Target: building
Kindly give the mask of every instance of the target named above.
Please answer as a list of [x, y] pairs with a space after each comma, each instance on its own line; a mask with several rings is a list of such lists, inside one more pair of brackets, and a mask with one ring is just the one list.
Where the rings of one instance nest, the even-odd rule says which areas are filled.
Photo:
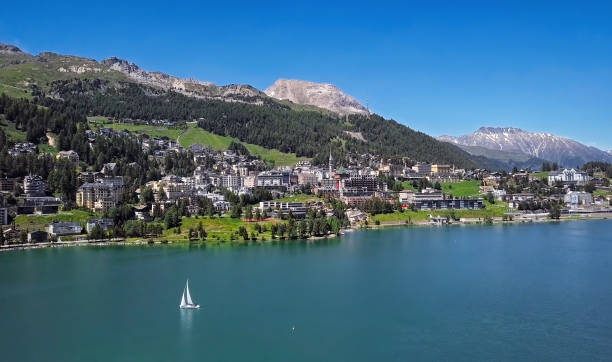
[[8, 224], [8, 209], [5, 207], [0, 207], [0, 225], [4, 225]]
[[45, 231], [40, 230], [36, 230], [36, 231], [29, 232], [27, 236], [28, 243], [38, 243], [47, 242], [48, 240], [48, 233]]
[[404, 190], [399, 193], [399, 201], [403, 206], [409, 205], [416, 204], [422, 201], [429, 200], [433, 200], [435, 201], [444, 199], [444, 195], [440, 191], [430, 188], [426, 188], [421, 192], [417, 192], [409, 190]]
[[379, 179], [373, 176], [367, 175], [355, 175], [343, 180], [342, 181], [340, 189], [340, 196], [370, 196], [375, 192], [380, 190], [380, 184]]
[[68, 150], [70, 151], [59, 151], [56, 157], [58, 159], [67, 159], [72, 162], [77, 163], [79, 162], [79, 158], [78, 153], [72, 150]]
[[452, 170], [450, 165], [438, 164], [432, 164], [431, 167], [431, 173], [434, 174], [438, 175], [443, 174], [441, 175], [451, 174]]
[[30, 175], [25, 177], [24, 178], [23, 185], [24, 193], [28, 196], [45, 196], [45, 183], [41, 176], [35, 175]]
[[114, 224], [114, 223], [113, 219], [106, 218], [103, 218], [99, 219], [91, 219], [87, 220], [86, 225], [86, 229], [87, 233], [91, 233], [93, 229], [94, 229], [96, 225], [100, 226], [103, 231], [107, 231], [113, 228]]
[[76, 202], [79, 207], [83, 207], [98, 212], [103, 212], [117, 205], [121, 199], [123, 192], [123, 187], [122, 180], [120, 184], [117, 179], [123, 179], [119, 178], [109, 178], [108, 181], [105, 177], [102, 182], [86, 183], [80, 186], [76, 195]]
[[564, 185], [573, 185], [582, 186], [587, 184], [590, 180], [590, 176], [585, 172], [574, 169], [564, 169], [560, 171], [551, 171], [548, 175], [548, 184], [553, 185], [558, 182], [562, 183]]
[[479, 209], [484, 208], [484, 203], [482, 198], [458, 198], [448, 197], [436, 190], [430, 189], [426, 189], [422, 192], [406, 191], [400, 192], [399, 200], [402, 204], [403, 207], [410, 206], [420, 210], [457, 209]]
[[222, 212], [231, 211], [232, 209], [232, 207], [230, 203], [226, 201], [218, 200], [220, 201], [214, 201], [213, 203], [214, 207], [217, 212]]
[[311, 172], [301, 172], [297, 174], [297, 181], [298, 185], [310, 185], [312, 186], [317, 184], [318, 183], [318, 179], [317, 175]]
[[262, 172], [257, 175], [257, 187], [260, 187], [270, 189], [276, 189], [287, 190], [290, 185], [290, 176], [289, 172], [277, 171], [274, 170]]
[[[292, 202], [270, 201], [262, 201], [259, 205], [259, 209], [263, 211], [263, 210], [275, 212], [280, 211], [282, 215], [288, 215], [290, 211], [292, 215], [296, 218], [305, 218], [308, 208], [301, 202]], [[276, 215], [277, 217], [280, 215]]]
[[82, 227], [80, 223], [76, 222], [54, 222], [48, 226], [47, 230], [50, 235], [60, 236], [69, 235], [77, 235], [82, 233]]
[[227, 189], [232, 191], [236, 191], [240, 189], [242, 186], [242, 178], [238, 175], [224, 175], [220, 177], [220, 186]]
[[16, 179], [12, 178], [1, 178], [0, 181], [0, 191], [8, 192], [12, 192], [14, 190], [16, 183]]
[[509, 207], [514, 209], [518, 209], [520, 204], [523, 203], [527, 203], [534, 202], [536, 198], [534, 194], [530, 193], [519, 193], [515, 194], [507, 195], [506, 198], [507, 199], [509, 203]]
[[57, 198], [50, 196], [42, 196], [38, 197], [27, 197], [23, 198], [22, 204], [17, 206], [17, 214], [32, 214], [36, 212], [43, 214], [56, 214], [62, 204], [61, 200]]
[[431, 164], [423, 163], [416, 163], [412, 168], [418, 177], [423, 177], [428, 176], [431, 174], [432, 170], [432, 166]]
[[593, 198], [591, 193], [580, 191], [570, 191], [565, 194], [564, 198], [565, 204], [571, 208], [576, 208], [582, 206], [587, 206], [593, 204]]

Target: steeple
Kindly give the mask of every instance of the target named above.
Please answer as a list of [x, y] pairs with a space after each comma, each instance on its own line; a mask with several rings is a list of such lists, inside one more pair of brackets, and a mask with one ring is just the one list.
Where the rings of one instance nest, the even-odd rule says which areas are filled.
[[331, 149], [330, 148], [329, 161], [329, 174], [330, 178], [332, 176], [333, 168], [333, 159], [331, 151]]

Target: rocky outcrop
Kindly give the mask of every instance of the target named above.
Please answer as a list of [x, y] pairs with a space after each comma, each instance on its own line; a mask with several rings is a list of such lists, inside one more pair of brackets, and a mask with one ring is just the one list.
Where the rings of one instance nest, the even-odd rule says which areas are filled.
[[159, 72], [150, 72], [142, 69], [133, 63], [114, 57], [102, 60], [102, 64], [113, 70], [123, 73], [136, 82], [163, 89], [176, 91], [186, 95], [201, 98], [213, 98], [228, 101], [232, 101], [254, 103], [261, 103], [261, 98], [266, 96], [262, 92], [248, 85], [237, 85], [217, 86], [213, 83], [200, 81], [192, 78], [183, 79]]
[[0, 54], [15, 55], [23, 55], [28, 54], [24, 52], [19, 48], [13, 45], [8, 44], [0, 43]]
[[368, 109], [352, 97], [344, 93], [338, 88], [331, 84], [288, 79], [278, 79], [274, 84], [265, 90], [265, 94], [271, 97], [281, 100], [287, 100], [300, 105], [307, 105], [319, 107], [342, 115], [351, 114], [368, 114]]

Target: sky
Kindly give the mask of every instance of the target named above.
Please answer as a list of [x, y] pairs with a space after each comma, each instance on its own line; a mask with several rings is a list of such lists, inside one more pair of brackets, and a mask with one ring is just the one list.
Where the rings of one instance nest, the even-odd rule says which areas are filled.
[[45, 51], [102, 59], [115, 56], [134, 62], [143, 69], [223, 84], [250, 84], [263, 90], [280, 77], [331, 83], [370, 107], [372, 111], [434, 136], [469, 134], [482, 126], [510, 126], [569, 137], [606, 150], [612, 149], [612, 2], [515, 1], [347, 2], [336, 1], [280, 2], [229, 1], [213, 2], [157, 2], [152, 0], [146, 2], [28, 1], [11, 1], [3, 4], [0, 14], [0, 42], [13, 44], [33, 54]]

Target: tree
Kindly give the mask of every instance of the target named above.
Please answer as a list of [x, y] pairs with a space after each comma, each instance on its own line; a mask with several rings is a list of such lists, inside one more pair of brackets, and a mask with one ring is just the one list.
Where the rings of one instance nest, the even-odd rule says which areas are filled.
[[281, 238], [284, 238], [284, 236], [287, 231], [287, 224], [285, 223], [280, 223], [278, 229], [278, 233]]
[[558, 204], [554, 203], [551, 206], [549, 213], [551, 219], [560, 219], [561, 211], [560, 207]]
[[207, 236], [207, 232], [205, 230], [203, 226], [203, 225], [201, 220], [198, 224], [197, 232], [199, 236], [202, 241], [206, 240]]
[[28, 236], [26, 231], [25, 230], [21, 230], [19, 234], [20, 242], [23, 243], [27, 243], [27, 238]]
[[245, 218], [247, 220], [252, 220], [253, 218], [253, 214], [251, 205], [246, 207]]
[[151, 187], [144, 187], [142, 190], [140, 197], [142, 203], [146, 204], [148, 203], [152, 203], [154, 200], [154, 193]]
[[206, 211], [208, 217], [212, 219], [213, 218], [215, 217], [216, 211], [213, 204], [212, 203], [208, 205]]
[[5, 245], [6, 240], [2, 229], [0, 227], [0, 245]]
[[180, 226], [181, 220], [179, 216], [178, 217], [178, 213], [176, 205], [174, 205], [167, 210], [164, 218], [164, 222], [166, 229], [169, 229], [175, 227]]
[[242, 207], [238, 204], [234, 204], [232, 208], [231, 214], [230, 217], [233, 218], [240, 218], [240, 217], [242, 214]]
[[238, 234], [242, 237], [244, 241], [248, 241], [249, 239], [249, 235], [247, 230], [244, 226], [240, 226], [238, 230]]
[[100, 240], [105, 238], [106, 234], [100, 225], [96, 223], [94, 227], [88, 235], [88, 239], [91, 240]]

